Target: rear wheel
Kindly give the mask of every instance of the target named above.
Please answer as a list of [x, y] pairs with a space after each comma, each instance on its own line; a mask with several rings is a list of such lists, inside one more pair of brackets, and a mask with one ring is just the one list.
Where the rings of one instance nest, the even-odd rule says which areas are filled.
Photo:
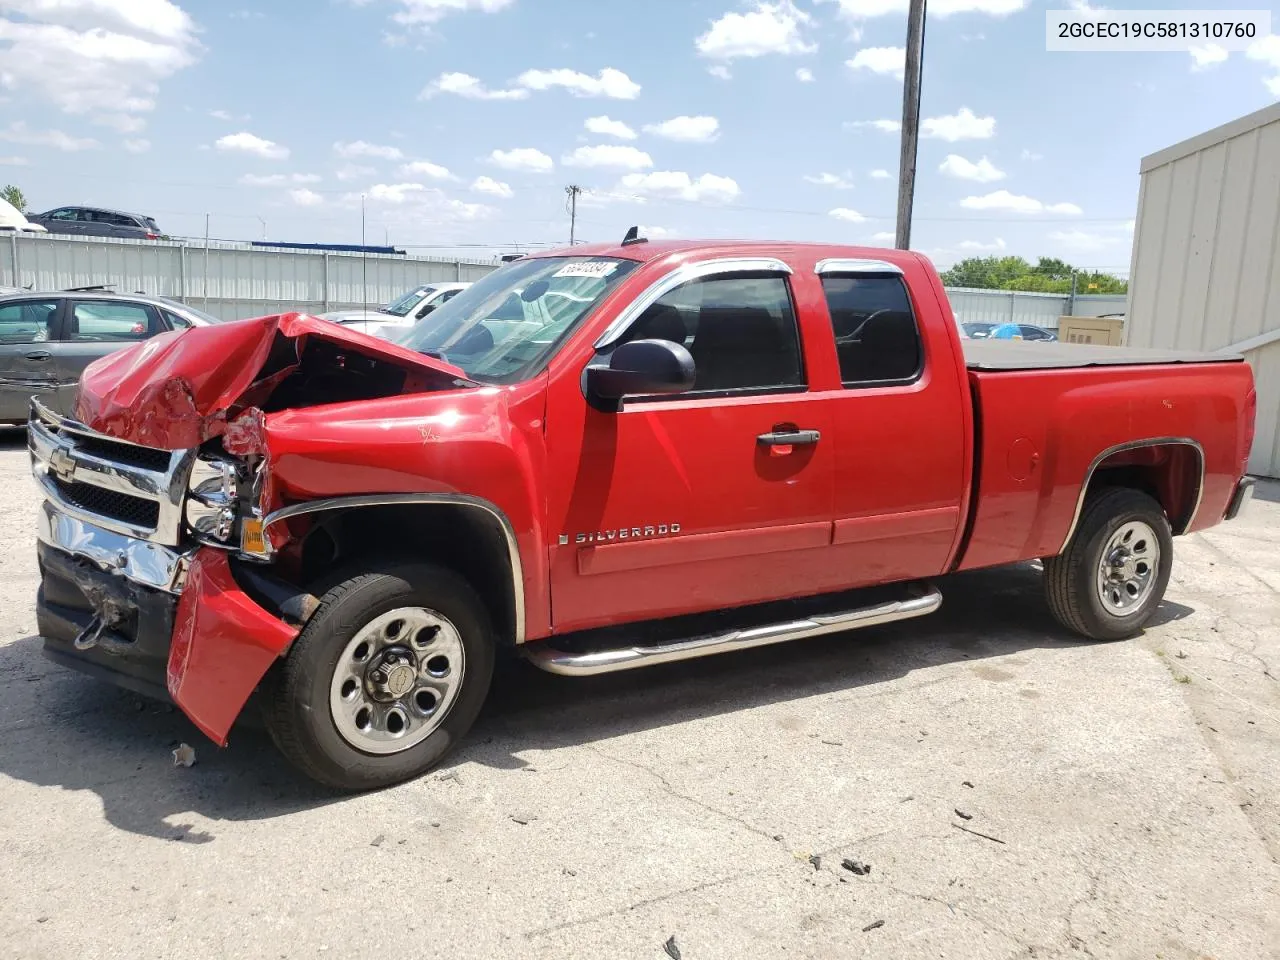
[[453, 571], [430, 564], [403, 564], [346, 578], [324, 594], [318, 609], [268, 682], [264, 702], [268, 730], [287, 758], [313, 779], [340, 789], [356, 790], [376, 788], [416, 777], [435, 766], [471, 727], [487, 694], [493, 670], [494, 637], [484, 606], [473, 588]]
[[1173, 557], [1172, 535], [1168, 521], [1160, 505], [1146, 493], [1126, 488], [1108, 488], [1088, 497], [1073, 538], [1060, 556], [1045, 560], [1045, 580], [1048, 603], [1055, 617], [1066, 627], [1094, 640], [1115, 640], [1133, 636], [1145, 626], [1163, 598], [1168, 583]]

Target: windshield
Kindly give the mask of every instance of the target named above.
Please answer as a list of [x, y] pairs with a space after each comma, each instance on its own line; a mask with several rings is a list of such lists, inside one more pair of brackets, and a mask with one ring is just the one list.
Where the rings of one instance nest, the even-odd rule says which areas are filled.
[[608, 258], [560, 257], [520, 260], [496, 270], [449, 300], [398, 338], [399, 344], [422, 353], [439, 357], [464, 370], [471, 379], [491, 383], [514, 383], [530, 375], [574, 328], [585, 315], [621, 282], [638, 264], [632, 261]]
[[405, 294], [385, 307], [380, 308], [382, 312], [399, 317], [405, 317], [425, 299], [434, 292], [436, 288], [427, 286], [418, 288]]

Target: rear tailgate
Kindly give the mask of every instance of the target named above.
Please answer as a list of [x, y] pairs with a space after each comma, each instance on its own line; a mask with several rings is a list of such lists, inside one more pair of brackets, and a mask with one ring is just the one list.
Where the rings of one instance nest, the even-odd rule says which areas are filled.
[[1169, 441], [1157, 450], [1143, 450], [1148, 458], [1186, 457], [1196, 490], [1188, 492], [1193, 530], [1219, 521], [1226, 510], [1247, 456], [1252, 371], [1240, 358], [1216, 356], [1156, 360], [1154, 352], [1061, 344], [981, 343], [964, 343], [977, 425], [976, 507], [959, 570], [1057, 555], [1068, 536], [1087, 477], [1098, 457], [1127, 445], [1159, 440]]

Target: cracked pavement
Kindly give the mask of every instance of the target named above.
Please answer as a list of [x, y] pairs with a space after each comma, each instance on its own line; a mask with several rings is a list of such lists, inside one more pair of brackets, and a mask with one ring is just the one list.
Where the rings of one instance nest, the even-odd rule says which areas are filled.
[[[34, 492], [20, 435], [0, 436], [0, 480], [10, 492], [0, 526], [0, 810], [0, 936], [12, 958], [416, 957], [659, 958], [672, 934], [685, 960], [731, 957], [1262, 959], [1280, 952], [1280, 484], [1268, 483], [1243, 519], [1178, 541], [1173, 581], [1157, 623], [1137, 640], [1101, 645], [1075, 641], [1049, 619], [1033, 566], [945, 579], [943, 612], [919, 621], [610, 677], [561, 679], [513, 662], [502, 669], [487, 711], [461, 750], [428, 778], [377, 794], [340, 798], [305, 783], [284, 766], [261, 731], [237, 728], [227, 751], [216, 750], [178, 713], [46, 663], [34, 636]], [[169, 752], [181, 741], [196, 747], [197, 765], [175, 769]], [[844, 857], [871, 865], [866, 876], [841, 868]]]

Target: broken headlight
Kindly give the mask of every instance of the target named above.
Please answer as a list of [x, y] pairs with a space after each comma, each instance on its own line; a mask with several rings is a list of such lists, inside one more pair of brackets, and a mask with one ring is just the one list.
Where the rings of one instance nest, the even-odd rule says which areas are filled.
[[237, 464], [227, 459], [202, 457], [196, 461], [191, 474], [186, 505], [186, 521], [196, 538], [209, 543], [231, 546], [236, 529], [240, 494]]

